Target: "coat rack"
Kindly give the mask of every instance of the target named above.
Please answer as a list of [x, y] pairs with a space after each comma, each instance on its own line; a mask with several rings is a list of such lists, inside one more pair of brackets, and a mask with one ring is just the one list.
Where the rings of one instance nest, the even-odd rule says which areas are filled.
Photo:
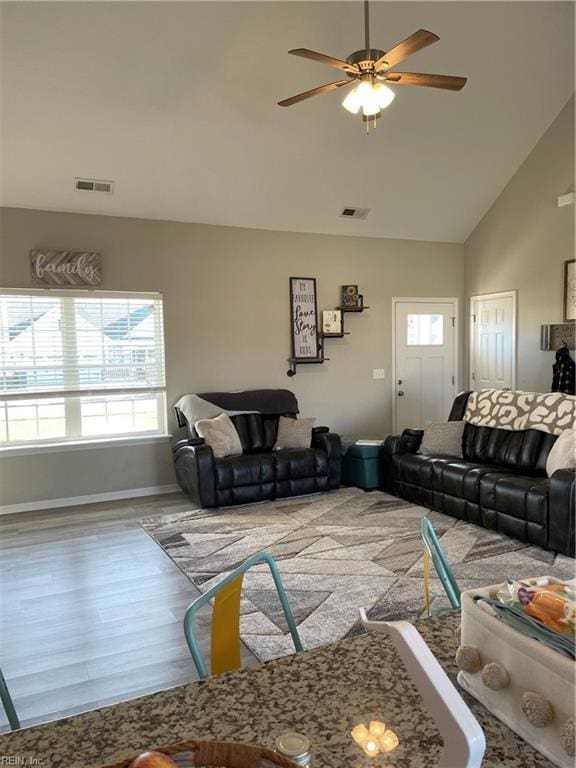
[[563, 345], [567, 346], [570, 350], [576, 350], [576, 325], [573, 321], [568, 323], [541, 325], [541, 337], [540, 350], [557, 350]]

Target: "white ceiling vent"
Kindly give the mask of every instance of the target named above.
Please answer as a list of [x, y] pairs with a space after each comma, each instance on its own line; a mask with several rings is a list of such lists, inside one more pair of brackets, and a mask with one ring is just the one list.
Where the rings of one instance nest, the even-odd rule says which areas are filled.
[[76, 177], [74, 180], [74, 186], [77, 191], [97, 192], [111, 194], [114, 192], [115, 181], [80, 178]]
[[371, 209], [367, 208], [362, 208], [356, 207], [348, 206], [343, 209], [339, 215], [340, 218], [357, 219], [362, 220], [366, 219]]

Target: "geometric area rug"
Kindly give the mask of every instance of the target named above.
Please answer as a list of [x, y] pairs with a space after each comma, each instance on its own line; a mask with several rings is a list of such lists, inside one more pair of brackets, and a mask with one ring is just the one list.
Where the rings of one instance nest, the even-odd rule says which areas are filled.
[[[563, 579], [574, 578], [574, 559], [552, 553], [377, 491], [368, 493], [356, 488], [343, 488], [329, 493], [278, 500], [240, 507], [191, 510], [140, 521], [142, 526], [201, 591], [205, 591], [254, 553], [265, 550], [276, 559], [303, 645], [307, 650], [361, 632], [357, 609], [365, 607], [371, 619], [417, 619], [424, 611], [421, 529], [421, 517], [430, 516], [461, 590], [502, 582], [509, 578], [520, 579], [548, 574]], [[262, 662], [294, 652], [269, 570], [264, 563], [245, 574], [241, 608], [241, 639]], [[431, 590], [434, 608], [448, 605], [441, 585], [431, 567]]]

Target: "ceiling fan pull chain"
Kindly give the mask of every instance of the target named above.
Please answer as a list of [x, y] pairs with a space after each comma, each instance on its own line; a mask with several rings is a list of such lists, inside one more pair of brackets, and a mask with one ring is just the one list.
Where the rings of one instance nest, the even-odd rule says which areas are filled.
[[366, 58], [370, 60], [370, 50], [369, 19], [369, 0], [364, 0], [364, 6], [365, 28], [365, 40]]

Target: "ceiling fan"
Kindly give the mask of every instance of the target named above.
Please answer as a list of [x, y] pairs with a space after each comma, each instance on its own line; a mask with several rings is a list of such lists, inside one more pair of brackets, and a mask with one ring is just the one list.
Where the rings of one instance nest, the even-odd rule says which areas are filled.
[[439, 40], [438, 36], [429, 31], [421, 29], [414, 33], [387, 52], [370, 47], [369, 10], [369, 0], [364, 0], [365, 47], [349, 55], [345, 61], [304, 48], [292, 49], [289, 53], [328, 65], [342, 71], [346, 75], [346, 79], [338, 80], [304, 92], [278, 102], [278, 106], [287, 107], [317, 95], [356, 83], [354, 88], [343, 101], [343, 107], [355, 115], [360, 112], [368, 130], [382, 114], [382, 110], [390, 104], [396, 95], [386, 84], [413, 85], [456, 91], [460, 91], [467, 82], [467, 78], [454, 76], [392, 71], [398, 64], [411, 55]]

